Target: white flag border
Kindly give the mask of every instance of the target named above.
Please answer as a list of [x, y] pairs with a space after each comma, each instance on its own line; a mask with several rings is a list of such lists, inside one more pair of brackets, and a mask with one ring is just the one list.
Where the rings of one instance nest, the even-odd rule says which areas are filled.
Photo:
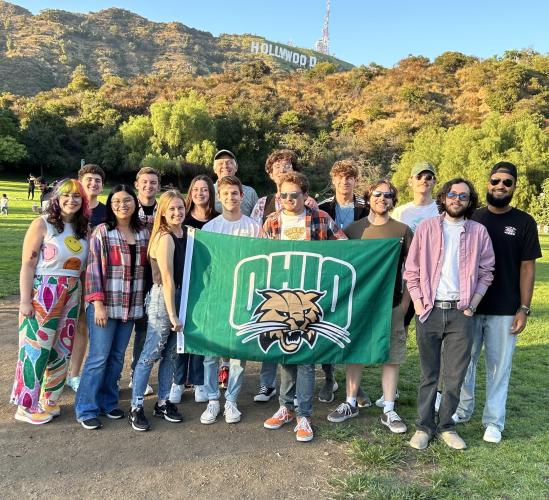
[[179, 312], [179, 318], [183, 326], [181, 331], [177, 332], [177, 353], [185, 353], [185, 346], [184, 329], [186, 320], [186, 316], [190, 283], [191, 267], [195, 238], [195, 229], [188, 226], [185, 258], [185, 262], [183, 271], [182, 282], [181, 298]]

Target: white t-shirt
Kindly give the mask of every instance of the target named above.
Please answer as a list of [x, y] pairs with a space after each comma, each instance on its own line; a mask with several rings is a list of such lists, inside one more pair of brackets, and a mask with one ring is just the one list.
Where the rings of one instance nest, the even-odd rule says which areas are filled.
[[205, 231], [237, 236], [254, 237], [259, 237], [261, 233], [261, 229], [259, 225], [246, 215], [242, 215], [240, 219], [236, 221], [230, 221], [224, 218], [223, 215], [219, 215], [204, 225], [202, 229]]
[[415, 232], [416, 227], [422, 220], [439, 215], [438, 208], [434, 200], [430, 205], [416, 205], [412, 202], [396, 207], [393, 211], [391, 215], [395, 220], [402, 222], [408, 225], [413, 232]]
[[305, 211], [296, 216], [290, 216], [282, 212], [280, 217], [281, 229], [281, 240], [303, 240], [307, 239], [307, 231], [305, 223]]
[[444, 219], [443, 224], [444, 251], [440, 281], [436, 291], [435, 300], [459, 300], [459, 255], [460, 235], [464, 228], [464, 220], [457, 222], [451, 222]]

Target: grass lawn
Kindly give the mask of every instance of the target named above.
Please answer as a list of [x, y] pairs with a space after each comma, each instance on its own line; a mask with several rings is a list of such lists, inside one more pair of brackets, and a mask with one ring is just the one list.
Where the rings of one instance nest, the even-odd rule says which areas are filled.
[[[544, 257], [538, 261], [533, 306], [533, 316], [529, 319], [527, 328], [519, 337], [509, 391], [507, 421], [502, 442], [497, 446], [482, 441], [481, 411], [484, 403], [484, 376], [483, 357], [479, 363], [477, 390], [477, 410], [470, 422], [459, 426], [458, 430], [469, 446], [464, 452], [455, 452], [435, 440], [424, 453], [412, 450], [407, 443], [412, 434], [419, 371], [417, 350], [413, 330], [408, 341], [408, 359], [402, 368], [398, 410], [409, 426], [409, 432], [403, 436], [393, 435], [379, 423], [381, 409], [374, 407], [361, 410], [360, 418], [341, 424], [316, 421], [317, 435], [341, 444], [353, 460], [353, 468], [345, 474], [330, 480], [334, 496], [339, 498], [408, 499], [508, 498], [527, 499], [549, 498], [549, 428], [547, 417], [549, 401], [549, 236], [541, 236]], [[21, 244], [26, 230], [34, 215], [31, 211], [32, 202], [26, 200], [26, 183], [0, 180], [0, 194], [7, 193], [10, 200], [10, 216], [0, 218], [0, 297], [17, 294]], [[380, 368], [367, 368], [364, 373], [363, 386], [368, 389], [373, 400], [380, 396]], [[344, 373], [338, 369], [338, 382], [344, 388]], [[344, 398], [344, 389], [339, 389], [337, 396], [340, 401]]]

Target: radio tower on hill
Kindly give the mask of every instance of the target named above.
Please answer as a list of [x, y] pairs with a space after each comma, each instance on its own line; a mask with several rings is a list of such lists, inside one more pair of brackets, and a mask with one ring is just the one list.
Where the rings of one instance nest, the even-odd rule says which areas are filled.
[[322, 37], [315, 44], [315, 51], [325, 54], [329, 54], [329, 26], [330, 4], [330, 0], [326, 0], [326, 13], [323, 26], [322, 33]]

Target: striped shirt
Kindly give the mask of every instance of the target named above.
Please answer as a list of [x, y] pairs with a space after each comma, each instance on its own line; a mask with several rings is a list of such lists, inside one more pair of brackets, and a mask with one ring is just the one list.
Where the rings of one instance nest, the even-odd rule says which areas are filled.
[[102, 301], [106, 307], [108, 318], [126, 321], [142, 318], [144, 314], [144, 268], [147, 264], [147, 248], [149, 237], [149, 229], [143, 229], [135, 233], [136, 249], [135, 272], [132, 273], [131, 264], [131, 256], [129, 246], [117, 228], [109, 230], [107, 224], [101, 224], [94, 230], [89, 243], [89, 251], [85, 283], [85, 298], [86, 302]]

